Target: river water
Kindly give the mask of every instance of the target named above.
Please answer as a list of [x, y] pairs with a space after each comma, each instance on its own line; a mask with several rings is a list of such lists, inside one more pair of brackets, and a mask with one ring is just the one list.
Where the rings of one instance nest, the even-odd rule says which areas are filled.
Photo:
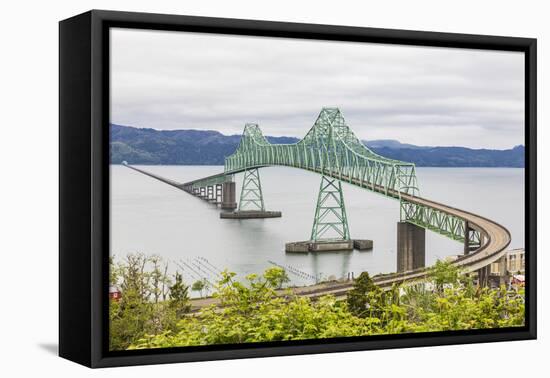
[[[174, 269], [183, 270], [185, 282], [190, 283], [200, 276], [212, 280], [216, 271], [226, 269], [236, 272], [240, 276], [261, 272], [275, 263], [286, 267], [293, 285], [313, 284], [318, 279], [346, 277], [350, 272], [388, 273], [396, 270], [396, 231], [400, 204], [396, 201], [347, 184], [343, 186], [351, 238], [374, 240], [374, 250], [331, 253], [287, 254], [284, 250], [284, 243], [309, 239], [320, 181], [320, 175], [302, 170], [284, 167], [268, 167], [260, 170], [266, 209], [282, 211], [282, 218], [247, 220], [220, 219], [218, 208], [185, 192], [123, 166], [113, 165], [111, 169], [111, 242], [110, 252], [119, 258], [129, 253], [140, 252], [160, 255]], [[524, 247], [524, 170], [507, 168], [416, 168], [421, 196], [479, 214], [499, 222], [510, 230], [512, 237], [510, 248]], [[218, 173], [224, 169], [220, 166], [141, 166], [140, 168], [176, 181], [184, 182]], [[426, 261], [429, 265], [446, 256], [461, 254], [462, 244], [426, 231]], [[238, 197], [243, 174], [235, 175]]]

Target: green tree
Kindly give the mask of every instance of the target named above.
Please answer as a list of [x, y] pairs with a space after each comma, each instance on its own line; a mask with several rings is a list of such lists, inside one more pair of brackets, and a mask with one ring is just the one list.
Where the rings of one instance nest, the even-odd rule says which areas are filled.
[[189, 311], [190, 309], [188, 290], [189, 288], [184, 284], [182, 276], [179, 272], [175, 272], [175, 282], [170, 288], [170, 307], [175, 311], [178, 318]]
[[207, 283], [205, 279], [203, 277], [203, 279], [195, 281], [192, 285], [191, 288], [192, 291], [198, 291], [201, 298], [203, 297], [203, 290], [207, 287]]
[[177, 321], [175, 310], [162, 300], [162, 283], [169, 283], [169, 278], [166, 274], [167, 266], [163, 271], [159, 268], [163, 261], [156, 256], [147, 256], [140, 253], [127, 255], [122, 261], [117, 264], [111, 258], [110, 265], [110, 278], [113, 284], [117, 284], [121, 291], [121, 297], [119, 301], [111, 300], [110, 305], [110, 322], [109, 326], [110, 340], [110, 349], [115, 350], [126, 349], [131, 343], [147, 334], [155, 334], [175, 328]]
[[277, 267], [268, 268], [264, 273], [265, 280], [269, 283], [270, 286], [274, 288], [281, 289], [285, 283], [291, 282], [286, 272], [283, 268]]
[[347, 297], [347, 302], [349, 310], [355, 315], [361, 317], [380, 317], [384, 303], [383, 293], [379, 287], [375, 285], [367, 272], [362, 272], [359, 277], [355, 280], [353, 289], [348, 292]]
[[114, 256], [109, 256], [109, 282], [110, 286], [116, 286], [118, 285], [119, 277], [119, 272], [117, 267], [114, 263]]
[[152, 256], [148, 257], [148, 263], [152, 265], [152, 269], [150, 273], [151, 286], [150, 290], [153, 302], [157, 303], [161, 300], [166, 300], [169, 293], [169, 288], [171, 283], [168, 273], [167, 275], [168, 268], [168, 264], [163, 264], [161, 257], [157, 255]]
[[459, 281], [460, 273], [459, 268], [454, 265], [451, 261], [447, 261], [437, 260], [433, 267], [429, 268], [428, 275], [428, 279], [434, 283], [440, 293], [445, 285], [456, 285]]

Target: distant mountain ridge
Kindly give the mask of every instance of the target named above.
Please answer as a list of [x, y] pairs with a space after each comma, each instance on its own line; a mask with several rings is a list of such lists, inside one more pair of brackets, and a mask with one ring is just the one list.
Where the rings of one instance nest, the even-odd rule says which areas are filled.
[[[210, 130], [157, 130], [149, 128], [139, 128], [111, 124], [110, 133], [110, 158], [112, 164], [121, 164], [124, 160], [131, 164], [166, 165], [223, 165], [225, 156], [232, 154], [238, 146], [241, 135], [225, 135], [219, 132]], [[525, 155], [524, 146], [518, 146], [507, 150], [473, 149], [462, 147], [440, 147], [418, 146], [404, 143], [394, 140], [374, 140], [372, 141], [363, 141], [370, 149], [379, 154], [386, 157], [414, 163], [418, 166], [439, 167], [524, 167]], [[279, 137], [265, 136], [270, 143], [278, 144], [295, 143], [300, 139], [292, 137]]]
[[427, 149], [432, 147], [430, 147], [413, 145], [411, 144], [402, 143], [396, 140], [388, 139], [384, 139], [380, 140], [376, 140], [368, 141], [363, 140], [362, 142], [370, 148], [373, 149], [383, 148], [402, 149]]

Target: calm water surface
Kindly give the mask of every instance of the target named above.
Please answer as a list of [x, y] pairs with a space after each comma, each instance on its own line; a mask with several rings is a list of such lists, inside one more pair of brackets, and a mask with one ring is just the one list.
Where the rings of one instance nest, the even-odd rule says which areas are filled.
[[[357, 275], [364, 270], [372, 274], [396, 271], [396, 225], [399, 218], [399, 202], [347, 184], [343, 185], [351, 237], [374, 240], [374, 250], [331, 253], [288, 254], [283, 251], [285, 242], [309, 239], [319, 186], [320, 176], [303, 170], [281, 167], [262, 168], [260, 172], [265, 203], [268, 210], [282, 211], [282, 218], [249, 220], [234, 220], [220, 219], [218, 208], [175, 188], [122, 166], [111, 166], [111, 253], [118, 257], [135, 252], [160, 255], [175, 269], [178, 264], [183, 267], [186, 282], [194, 281], [199, 275], [212, 279], [216, 269], [228, 269], [242, 275], [261, 272], [274, 263], [293, 268], [289, 270], [293, 285], [313, 284], [314, 278], [292, 272], [299, 271], [315, 277], [345, 277], [350, 271]], [[507, 227], [512, 233], [511, 248], [524, 247], [524, 170], [503, 168], [417, 168], [421, 196], [488, 217]], [[183, 182], [222, 172], [223, 166], [144, 166], [140, 168], [174, 180]], [[427, 264], [433, 264], [438, 258], [461, 253], [462, 245], [431, 232], [426, 231]], [[235, 175], [239, 194], [243, 174]]]

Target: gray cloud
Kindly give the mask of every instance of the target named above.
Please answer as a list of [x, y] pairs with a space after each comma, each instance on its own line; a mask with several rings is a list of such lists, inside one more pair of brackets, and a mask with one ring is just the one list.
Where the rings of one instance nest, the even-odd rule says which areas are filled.
[[304, 136], [323, 106], [339, 106], [351, 127], [361, 139], [397, 139], [403, 142], [425, 145], [460, 145], [474, 147], [507, 148], [524, 143], [524, 67], [523, 54], [475, 50], [434, 48], [320, 41], [211, 35], [187, 33], [113, 29], [111, 36], [111, 119], [114, 123], [159, 129], [176, 129], [189, 128], [217, 130], [225, 134], [240, 134], [245, 122], [258, 122], [266, 135]]

